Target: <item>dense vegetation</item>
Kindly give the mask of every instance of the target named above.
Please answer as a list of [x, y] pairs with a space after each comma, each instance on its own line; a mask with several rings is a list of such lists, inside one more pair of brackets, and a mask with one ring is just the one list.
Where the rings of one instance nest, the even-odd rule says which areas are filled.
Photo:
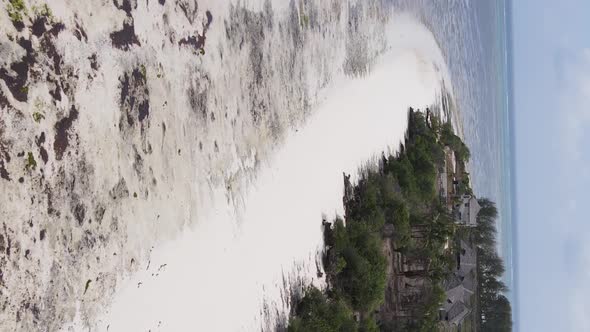
[[482, 208], [478, 216], [478, 225], [475, 231], [475, 241], [477, 244], [479, 294], [480, 312], [480, 324], [482, 332], [498, 332], [511, 331], [512, 324], [511, 317], [511, 309], [510, 302], [502, 293], [508, 290], [505, 285], [500, 279], [505, 270], [502, 259], [498, 255], [496, 249], [496, 230], [495, 223], [497, 216], [497, 210], [494, 203], [486, 199], [480, 199], [479, 202]]
[[[431, 116], [430, 121], [424, 113], [410, 111], [406, 139], [396, 155], [383, 156], [375, 165], [366, 167], [361, 173], [357, 184], [353, 185], [345, 177], [345, 203], [346, 225], [339, 217], [326, 232], [327, 257], [325, 263], [329, 288], [325, 295], [313, 287], [307, 290], [305, 296], [295, 310], [295, 316], [289, 323], [289, 331], [378, 331], [384, 329], [419, 331], [436, 331], [439, 321], [438, 311], [445, 295], [440, 284], [449, 274], [455, 263], [451, 250], [442, 250], [446, 240], [456, 234], [456, 226], [446, 207], [442, 204], [436, 191], [437, 174], [444, 163], [445, 154], [444, 147], [449, 146], [454, 150], [462, 163], [469, 158], [469, 150], [453, 132], [450, 124], [440, 124], [437, 118]], [[423, 296], [423, 303], [417, 308], [413, 319], [399, 323], [381, 322], [390, 325], [378, 327], [374, 313], [383, 303], [385, 296], [387, 262], [383, 253], [383, 232], [387, 225], [393, 225], [396, 250], [416, 261], [427, 261], [429, 267], [421, 277], [428, 279], [432, 286], [429, 292]], [[412, 229], [421, 229], [425, 235], [418, 243], [412, 239]], [[485, 227], [477, 235], [483, 238], [491, 234]], [[486, 322], [494, 318], [486, 311]], [[463, 192], [470, 192], [467, 180]], [[358, 319], [352, 319], [355, 312]], [[487, 276], [491, 273], [487, 271], [483, 273]]]
[[292, 319], [289, 325], [289, 331], [298, 332], [318, 331], [319, 332], [348, 332], [356, 331], [357, 327], [351, 311], [345, 302], [337, 298], [330, 299], [316, 288], [310, 287], [306, 292], [305, 296], [298, 306], [296, 313], [296, 318]]

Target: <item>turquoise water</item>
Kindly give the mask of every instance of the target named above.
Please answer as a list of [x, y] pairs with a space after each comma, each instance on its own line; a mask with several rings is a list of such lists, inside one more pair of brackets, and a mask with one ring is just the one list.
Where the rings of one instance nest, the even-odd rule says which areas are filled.
[[[498, 230], [498, 247], [506, 266], [504, 280], [510, 291], [506, 294], [516, 308], [513, 250], [514, 239], [513, 228], [513, 184], [511, 100], [509, 92], [511, 88], [509, 48], [510, 38], [510, 2], [506, 0], [485, 1], [451, 0], [442, 1], [432, 0], [393, 0], [394, 6], [412, 12], [429, 27], [435, 35], [445, 55], [452, 76], [455, 98], [460, 111], [465, 140], [472, 152], [471, 168], [472, 184], [477, 195], [481, 197], [487, 197], [496, 202], [499, 211]], [[513, 310], [514, 321], [517, 316]]]

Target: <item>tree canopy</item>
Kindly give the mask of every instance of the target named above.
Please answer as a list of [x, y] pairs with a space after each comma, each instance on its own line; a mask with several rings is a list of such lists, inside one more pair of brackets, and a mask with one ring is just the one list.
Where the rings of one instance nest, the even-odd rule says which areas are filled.
[[498, 255], [496, 247], [496, 219], [498, 215], [496, 205], [488, 199], [479, 199], [478, 201], [481, 207], [478, 217], [478, 225], [474, 233], [475, 241], [477, 248], [478, 270], [477, 269], [479, 289], [478, 289], [480, 308], [480, 317], [481, 331], [486, 332], [498, 332], [511, 331], [512, 326], [511, 315], [511, 307], [509, 302], [503, 294], [508, 290], [506, 285], [500, 280], [505, 271], [505, 268], [502, 260]]

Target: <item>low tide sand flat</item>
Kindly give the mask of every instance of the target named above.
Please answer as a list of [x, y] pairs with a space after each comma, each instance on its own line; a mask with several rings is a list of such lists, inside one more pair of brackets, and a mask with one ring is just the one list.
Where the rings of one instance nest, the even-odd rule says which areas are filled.
[[[1, 189], [0, 193], [1, 243], [5, 255], [0, 262], [5, 309], [0, 313], [0, 325], [11, 330], [74, 330], [109, 327], [109, 331], [127, 331], [131, 328], [174, 331], [195, 323], [203, 330], [250, 330], [261, 326], [270, 328], [289, 314], [289, 292], [305, 283], [323, 284], [317, 273], [317, 249], [321, 247], [320, 215], [341, 213], [342, 172], [353, 173], [364, 161], [390, 146], [396, 147], [403, 137], [408, 106], [420, 108], [436, 103], [443, 87], [452, 87], [443, 57], [431, 32], [412, 18], [382, 8], [379, 1], [362, 4], [330, 1], [305, 6], [303, 2], [259, 1], [240, 3], [213, 1], [125, 1], [85, 2], [52, 1], [47, 8], [30, 0], [17, 25], [3, 1], [1, 45], [0, 124]], [[229, 310], [233, 319], [224, 319]]]

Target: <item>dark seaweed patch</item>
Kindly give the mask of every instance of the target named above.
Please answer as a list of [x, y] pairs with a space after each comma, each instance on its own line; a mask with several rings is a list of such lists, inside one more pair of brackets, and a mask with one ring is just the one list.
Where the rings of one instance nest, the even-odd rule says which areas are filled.
[[26, 83], [28, 79], [28, 72], [29, 66], [26, 61], [19, 61], [11, 64], [10, 69], [17, 74], [14, 76], [10, 75], [8, 71], [4, 68], [0, 68], [0, 79], [4, 80], [13, 97], [19, 101], [23, 102], [27, 101], [28, 97], [28, 88], [26, 87]]
[[13, 20], [12, 22], [14, 26], [17, 30], [17, 31], [21, 32], [23, 30], [25, 26], [24, 22], [20, 21], [15, 21]]
[[123, 1], [117, 0], [113, 0], [113, 5], [114, 3], [115, 7], [121, 10], [125, 11], [125, 12], [130, 18], [132, 9], [136, 9], [137, 7], [137, 2], [135, 1], [127, 0], [121, 0]]
[[78, 250], [82, 251], [85, 250], [92, 249], [96, 244], [97, 240], [96, 236], [94, 236], [90, 230], [85, 230], [84, 234], [82, 238], [77, 244]]
[[186, 0], [179, 0], [178, 2], [178, 6], [180, 7], [188, 21], [189, 21], [191, 25], [193, 24], [195, 19], [197, 16], [198, 8], [198, 4], [196, 1]]
[[118, 199], [127, 198], [129, 197], [129, 191], [126, 182], [124, 178], [121, 178], [117, 184], [112, 188], [110, 192], [110, 196], [114, 199]]
[[149, 102], [146, 100], [145, 100], [139, 105], [138, 112], [139, 110], [138, 118], [140, 122], [144, 120], [149, 114]]
[[10, 181], [11, 181], [10, 175], [9, 173], [6, 169], [5, 163], [11, 162], [10, 161], [10, 156], [2, 143], [2, 141], [0, 141], [0, 177], [5, 180]]
[[7, 86], [16, 100], [23, 102], [27, 101], [28, 97], [28, 87], [26, 86], [29, 76], [29, 68], [34, 64], [36, 60], [31, 41], [21, 37], [18, 42], [21, 47], [26, 50], [26, 55], [19, 62], [15, 62], [10, 65], [10, 68], [17, 76], [12, 76], [6, 68], [0, 68], [0, 79], [4, 80]]
[[45, 133], [43, 131], [40, 136], [37, 138], [36, 139], [36, 144], [39, 148], [39, 153], [44, 163], [46, 164], [48, 160], [48, 154], [46, 150], [43, 145], [44, 144], [46, 139], [45, 137]]
[[196, 50], [200, 50], [204, 48], [206, 38], [205, 35], [198, 35], [196, 36], [192, 36], [186, 37], [181, 39], [178, 43], [179, 46], [187, 45], [192, 46]]
[[104, 206], [100, 205], [96, 207], [95, 214], [95, 220], [100, 224], [101, 224], [106, 210]]
[[135, 84], [135, 87], [139, 87], [140, 86], [145, 85], [146, 81], [146, 76], [143, 71], [144, 69], [145, 71], [145, 67], [142, 64], [142, 69], [135, 68], [132, 72]]
[[47, 31], [46, 27], [47, 19], [45, 16], [39, 16], [35, 18], [31, 27], [31, 31], [36, 37], [40, 37]]
[[213, 17], [210, 11], [206, 11], [206, 16], [207, 20], [205, 24], [203, 25], [204, 27], [202, 35], [198, 34], [195, 36], [189, 36], [181, 39], [178, 43], [179, 46], [185, 46], [183, 45], [191, 46], [194, 50], [199, 52], [204, 55], [205, 51], [206, 34], [211, 23], [213, 19]]
[[[27, 57], [32, 57], [33, 55], [33, 51], [32, 42], [29, 40], [22, 37], [21, 37], [18, 42], [19, 46], [26, 50], [27, 54]], [[32, 59], [34, 59], [33, 57]]]
[[143, 173], [144, 163], [143, 164], [143, 159], [139, 153], [138, 153], [136, 148], [134, 145], [135, 155], [134, 160], [133, 167], [139, 177]]
[[128, 76], [126, 72], [121, 80], [120, 78], [121, 85], [120, 102], [120, 106], [123, 106], [125, 101], [127, 98], [129, 94], [129, 90], [130, 84]]
[[55, 85], [55, 89], [51, 90], [49, 90], [49, 94], [51, 95], [53, 99], [57, 101], [61, 101], [61, 89], [60, 85], [56, 82], [52, 80], [48, 79], [48, 82], [52, 83]]
[[45, 164], [48, 162], [48, 154], [46, 149], [42, 146], [40, 147], [39, 148], [39, 152], [41, 156], [41, 158]]
[[83, 38], [86, 43], [88, 40], [88, 38], [86, 33], [83, 27], [76, 22], [76, 28], [74, 31], [74, 36], [80, 41], [82, 41]]
[[141, 45], [135, 33], [133, 22], [132, 18], [130, 23], [126, 22], [123, 23], [123, 28], [110, 34], [110, 36], [113, 46], [122, 50], [128, 51], [132, 45], [136, 45], [141, 46]]
[[5, 247], [6, 256], [10, 257], [11, 251], [11, 244], [12, 246], [11, 238], [8, 236], [8, 232], [7, 228], [6, 223], [3, 223], [4, 233], [4, 235], [6, 239], [6, 243], [4, 247]]
[[113, 0], [113, 4], [119, 9], [125, 11], [127, 18], [123, 24], [123, 28], [110, 34], [110, 36], [113, 46], [125, 51], [128, 51], [132, 45], [136, 45], [141, 46], [141, 45], [135, 33], [134, 26], [134, 22], [133, 18], [131, 14], [132, 9], [137, 8], [137, 3], [135, 2], [132, 4], [131, 0], [124, 0], [120, 1], [116, 0]]
[[37, 139], [36, 137], [36, 142], [37, 146], [39, 146], [43, 144], [44, 142], [45, 144], [46, 137], [45, 139], [45, 134], [43, 131], [40, 136]]
[[83, 224], [86, 213], [86, 209], [84, 205], [81, 202], [74, 207], [73, 214], [75, 218], [80, 226]]
[[41, 48], [48, 58], [52, 59], [53, 68], [56, 75], [61, 75], [62, 57], [58, 52], [56, 47], [55, 47], [53, 39], [46, 35], [41, 41]]
[[90, 61], [90, 65], [93, 70], [97, 71], [98, 69], [97, 54], [95, 53], [88, 57], [88, 58]]
[[[248, 88], [250, 97], [250, 102], [248, 108], [254, 124], [260, 124], [271, 107], [265, 97], [260, 91], [264, 91], [265, 77], [271, 74], [268, 69], [269, 56], [264, 54], [260, 44], [266, 37], [265, 31], [272, 28], [273, 14], [270, 5], [265, 5], [264, 12], [255, 12], [242, 8], [232, 6], [230, 9], [230, 20], [225, 22], [226, 37], [229, 39], [231, 46], [239, 49], [246, 48], [249, 53], [249, 62], [250, 66], [249, 75], [251, 75], [252, 80], [248, 82]], [[287, 66], [293, 68], [296, 57], [296, 52], [300, 48], [301, 38], [299, 30], [299, 22], [297, 18], [293, 19], [292, 15], [298, 15], [293, 3], [291, 1], [291, 12], [287, 26], [287, 33], [293, 40], [294, 47], [289, 60], [291, 64]]]
[[8, 100], [2, 91], [2, 89], [0, 89], [0, 109], [4, 108], [5, 106], [9, 105], [9, 101]]
[[10, 181], [11, 181], [10, 175], [6, 169], [4, 164], [4, 160], [0, 160], [0, 177], [5, 180]]
[[189, 102], [192, 110], [198, 114], [204, 119], [207, 119], [207, 109], [209, 98], [209, 93], [210, 81], [207, 75], [203, 77], [194, 79], [188, 90]]
[[55, 37], [57, 37], [58, 34], [65, 29], [65, 25], [63, 23], [59, 22], [53, 24], [51, 29], [49, 31], [50, 35], [51, 34]]
[[119, 129], [122, 131], [133, 126], [138, 119], [141, 124], [146, 118], [149, 118], [150, 109], [149, 98], [149, 91], [146, 85], [146, 77], [145, 66], [141, 65], [140, 68], [135, 68], [130, 75], [128, 73], [124, 73], [122, 77], [119, 78], [120, 84], [120, 98], [119, 102], [122, 113], [119, 122]]
[[38, 321], [40, 317], [40, 310], [36, 303], [34, 303], [30, 308], [32, 314], [35, 319], [35, 321]]
[[[10, 175], [8, 171], [6, 169], [6, 163], [10, 162], [11, 158], [8, 150], [9, 144], [4, 138], [4, 132], [2, 127], [0, 125], [0, 177], [5, 180], [10, 181]], [[0, 122], [1, 125], [3, 123], [1, 122]]]
[[210, 11], [208, 10], [207, 9], [206, 14], [207, 19], [206, 28], [210, 28], [209, 27], [213, 20], [213, 17]]
[[78, 111], [73, 105], [68, 116], [62, 119], [55, 124], [55, 131], [56, 131], [54, 143], [54, 149], [56, 156], [56, 160], [61, 160], [65, 151], [69, 144], [69, 137], [68, 132], [71, 127], [73, 123], [78, 117]]

